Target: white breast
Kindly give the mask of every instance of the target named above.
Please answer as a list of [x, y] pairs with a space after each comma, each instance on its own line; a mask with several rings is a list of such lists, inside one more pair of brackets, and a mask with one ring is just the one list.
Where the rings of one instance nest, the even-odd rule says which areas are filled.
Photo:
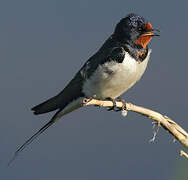
[[111, 61], [99, 66], [93, 75], [88, 79], [86, 81], [83, 86], [83, 92], [87, 97], [91, 97], [96, 96], [96, 98], [103, 99], [108, 98], [106, 97], [116, 98], [126, 91], [138, 81], [142, 76], [145, 71], [150, 55], [151, 51], [150, 49], [146, 58], [143, 62], [138, 62], [133, 59], [127, 52], [122, 63], [113, 62]]

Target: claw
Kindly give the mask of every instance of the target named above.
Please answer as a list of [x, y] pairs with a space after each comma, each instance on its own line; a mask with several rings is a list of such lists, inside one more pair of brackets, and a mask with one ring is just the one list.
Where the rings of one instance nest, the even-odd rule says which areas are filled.
[[126, 101], [124, 99], [120, 98], [118, 98], [118, 101], [122, 102], [123, 106], [121, 108], [117, 108], [120, 109], [118, 111], [126, 110], [127, 109], [126, 106]]
[[115, 110], [116, 104], [116, 103], [115, 99], [114, 99], [110, 97], [109, 97], [104, 100], [107, 100], [112, 101], [113, 105], [113, 106], [107, 109], [107, 111], [111, 111], [112, 110], [117, 111]]

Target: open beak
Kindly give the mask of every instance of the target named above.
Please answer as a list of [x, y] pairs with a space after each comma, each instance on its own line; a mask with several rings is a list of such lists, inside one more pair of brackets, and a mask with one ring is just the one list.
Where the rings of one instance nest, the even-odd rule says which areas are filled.
[[161, 36], [156, 32], [161, 32], [157, 29], [153, 29], [151, 30], [146, 32], [141, 35], [143, 36]]

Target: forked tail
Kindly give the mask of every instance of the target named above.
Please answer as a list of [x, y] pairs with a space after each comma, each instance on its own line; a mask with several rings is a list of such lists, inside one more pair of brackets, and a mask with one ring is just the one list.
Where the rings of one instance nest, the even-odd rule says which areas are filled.
[[60, 110], [57, 112], [56, 113], [48, 123], [46, 124], [38, 131], [31, 137], [21, 146], [20, 146], [14, 154], [11, 160], [9, 161], [8, 166], [14, 161], [19, 154], [19, 153], [23, 151], [26, 147], [27, 146], [41, 134], [49, 127], [54, 123], [61, 117], [59, 116], [58, 115], [61, 110]]
[[74, 101], [68, 103], [63, 109], [59, 109], [47, 124], [46, 124], [30, 138], [21, 146], [18, 149], [14, 154], [12, 158], [9, 162], [8, 165], [10, 165], [15, 159], [19, 154], [19, 153], [23, 151], [26, 147], [27, 146], [41, 134], [49, 127], [53, 124], [59, 119], [66, 114], [67, 114], [83, 106], [82, 105], [83, 98], [80, 97], [75, 100], [72, 100]]

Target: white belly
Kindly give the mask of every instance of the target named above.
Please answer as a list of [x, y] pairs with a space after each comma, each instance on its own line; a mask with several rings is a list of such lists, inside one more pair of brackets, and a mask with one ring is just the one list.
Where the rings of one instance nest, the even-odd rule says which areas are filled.
[[108, 97], [115, 98], [119, 97], [120, 95], [126, 91], [138, 81], [142, 76], [145, 71], [150, 55], [151, 51], [150, 49], [146, 58], [143, 62], [138, 62], [133, 59], [127, 52], [122, 63], [108, 62], [104, 64], [99, 66], [94, 74], [88, 79], [86, 81], [83, 86], [83, 90], [84, 94], [88, 97], [96, 96], [96, 98], [100, 99], [104, 99]]

